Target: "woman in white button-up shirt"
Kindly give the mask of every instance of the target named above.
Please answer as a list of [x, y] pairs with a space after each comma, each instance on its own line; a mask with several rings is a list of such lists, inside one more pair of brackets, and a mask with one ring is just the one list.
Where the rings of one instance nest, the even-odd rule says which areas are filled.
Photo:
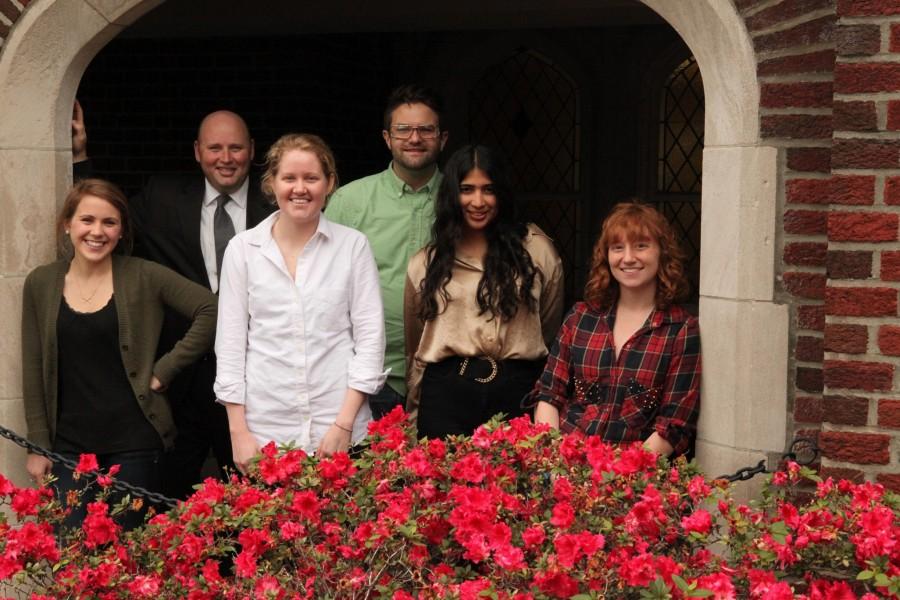
[[279, 210], [257, 226], [232, 238], [222, 262], [216, 347], [217, 360], [216, 397], [227, 409], [235, 464], [244, 472], [250, 459], [268, 442], [292, 443], [308, 452], [327, 454], [345, 450], [364, 437], [371, 414], [365, 397], [380, 390], [386, 376], [383, 365], [385, 343], [382, 305], [377, 268], [365, 235], [327, 220], [322, 211], [326, 198], [336, 187], [335, 161], [329, 148], [317, 135], [287, 134], [269, 149], [262, 189], [277, 202]]

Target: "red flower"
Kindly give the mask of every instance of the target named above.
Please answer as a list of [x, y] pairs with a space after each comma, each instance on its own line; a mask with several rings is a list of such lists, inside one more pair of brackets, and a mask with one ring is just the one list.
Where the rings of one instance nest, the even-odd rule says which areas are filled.
[[704, 536], [709, 534], [712, 526], [712, 521], [710, 513], [703, 509], [699, 509], [692, 514], [682, 518], [681, 525], [686, 534], [697, 533]]
[[470, 483], [480, 483], [485, 478], [485, 466], [478, 454], [470, 453], [457, 461], [452, 467], [450, 473], [454, 479], [466, 481]]
[[93, 472], [99, 470], [99, 465], [95, 454], [81, 454], [79, 461], [74, 471], [76, 479], [79, 475]]
[[532, 583], [541, 591], [554, 598], [560, 598], [567, 599], [577, 594], [579, 590], [577, 582], [571, 577], [564, 573], [554, 572], [536, 574]]
[[541, 525], [537, 524], [525, 529], [522, 533], [522, 538], [523, 542], [527, 548], [532, 548], [541, 544], [542, 544], [546, 536], [544, 529]]
[[567, 502], [558, 502], [553, 508], [550, 523], [559, 529], [566, 530], [571, 526], [575, 518], [575, 514], [571, 505]]
[[83, 521], [82, 528], [85, 533], [85, 546], [92, 548], [115, 541], [120, 527], [108, 516], [108, 507], [106, 503], [101, 501], [97, 501], [88, 504], [87, 509], [88, 514]]

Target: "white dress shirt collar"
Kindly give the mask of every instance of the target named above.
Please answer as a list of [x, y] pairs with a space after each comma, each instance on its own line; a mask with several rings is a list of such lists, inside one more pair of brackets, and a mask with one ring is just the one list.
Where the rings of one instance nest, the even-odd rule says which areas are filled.
[[[228, 195], [242, 210], [246, 210], [248, 198], [249, 182], [249, 176], [244, 181], [238, 190]], [[204, 198], [203, 203], [205, 207], [215, 203], [217, 198], [222, 194], [206, 179], [204, 179], [205, 187]]]

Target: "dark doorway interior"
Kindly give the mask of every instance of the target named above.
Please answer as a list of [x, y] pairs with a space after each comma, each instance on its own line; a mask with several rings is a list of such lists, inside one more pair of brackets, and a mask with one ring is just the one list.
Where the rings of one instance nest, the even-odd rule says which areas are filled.
[[196, 172], [192, 144], [200, 117], [214, 109], [229, 108], [245, 116], [256, 140], [258, 160], [276, 137], [290, 130], [322, 134], [336, 152], [342, 182], [384, 169], [390, 159], [379, 134], [384, 98], [396, 84], [418, 80], [441, 90], [449, 107], [443, 124], [450, 132], [449, 152], [466, 141], [485, 141], [502, 147], [516, 166], [527, 215], [553, 236], [565, 261], [569, 302], [580, 297], [593, 240], [604, 214], [613, 203], [637, 194], [655, 202], [661, 92], [672, 71], [690, 55], [674, 31], [636, 1], [607, 2], [607, 9], [559, 6], [542, 20], [539, 7], [529, 12], [497, 5], [487, 18], [461, 7], [441, 15], [395, 18], [385, 4], [377, 22], [356, 16], [342, 22], [339, 10], [313, 15], [331, 28], [306, 26], [297, 34], [288, 22], [291, 3], [277, 2], [267, 16], [249, 12], [249, 2], [233, 0], [215, 3], [215, 13], [204, 12], [203, 3], [166, 2], [104, 48], [86, 70], [78, 94], [86, 112], [90, 152], [96, 171], [135, 193], [150, 175], [160, 172]]

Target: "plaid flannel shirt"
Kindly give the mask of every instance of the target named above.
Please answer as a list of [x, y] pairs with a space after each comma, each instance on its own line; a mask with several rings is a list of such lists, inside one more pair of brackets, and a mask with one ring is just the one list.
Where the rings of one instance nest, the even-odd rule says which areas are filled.
[[565, 432], [581, 431], [589, 435], [601, 435], [605, 441], [615, 443], [645, 440], [655, 431], [673, 446], [675, 455], [686, 452], [695, 434], [698, 415], [701, 366], [700, 339], [697, 319], [678, 306], [653, 312], [646, 323], [624, 345], [617, 360], [612, 333], [615, 319], [615, 307], [600, 312], [579, 301], [569, 312], [552, 347], [543, 373], [529, 396], [529, 403], [548, 402], [560, 411], [560, 429]]

